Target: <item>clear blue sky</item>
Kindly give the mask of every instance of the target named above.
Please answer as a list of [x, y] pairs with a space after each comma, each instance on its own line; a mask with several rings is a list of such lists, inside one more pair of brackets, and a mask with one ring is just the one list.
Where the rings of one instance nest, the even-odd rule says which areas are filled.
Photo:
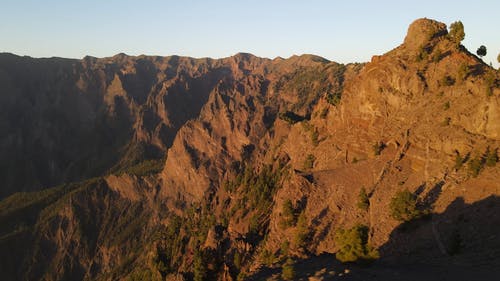
[[500, 0], [459, 1], [437, 0], [404, 1], [314, 0], [256, 0], [252, 1], [222, 0], [143, 1], [111, 0], [0, 0], [0, 51], [36, 57], [49, 57], [53, 56], [79, 58], [88, 55], [99, 57], [110, 56], [122, 52], [132, 55], [180, 55], [198, 57], [225, 57], [240, 52], [249, 52], [259, 56], [273, 58], [277, 56], [288, 57], [294, 54], [313, 53], [341, 63], [368, 61], [372, 55], [384, 53], [402, 43], [409, 24], [415, 19], [422, 17], [434, 18], [447, 24], [460, 19], [465, 25], [466, 38], [463, 43], [473, 53], [482, 43], [488, 47], [488, 55], [484, 60], [498, 66], [495, 59], [500, 51]]

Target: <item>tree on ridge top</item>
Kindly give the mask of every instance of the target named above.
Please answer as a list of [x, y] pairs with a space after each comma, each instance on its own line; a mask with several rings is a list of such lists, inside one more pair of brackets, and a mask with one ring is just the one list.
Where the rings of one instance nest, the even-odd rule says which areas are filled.
[[461, 21], [457, 21], [450, 24], [450, 30], [448, 35], [451, 41], [455, 43], [458, 47], [460, 44], [460, 43], [465, 37], [464, 27], [462, 22]]
[[477, 49], [476, 53], [482, 60], [482, 57], [486, 55], [487, 54], [487, 50], [486, 46], [482, 45]]

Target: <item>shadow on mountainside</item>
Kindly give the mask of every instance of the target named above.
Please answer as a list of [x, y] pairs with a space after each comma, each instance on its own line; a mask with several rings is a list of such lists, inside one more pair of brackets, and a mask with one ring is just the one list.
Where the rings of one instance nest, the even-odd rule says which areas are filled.
[[[455, 199], [443, 213], [430, 215], [426, 218], [404, 223], [393, 230], [387, 242], [379, 248], [380, 254], [380, 259], [370, 265], [350, 264], [343, 264], [335, 259], [334, 254], [324, 254], [301, 260], [297, 260], [294, 266], [296, 273], [295, 280], [382, 280], [386, 281], [395, 280], [496, 280], [500, 274], [500, 200], [499, 196], [491, 196], [482, 200], [468, 204], [460, 197]], [[281, 280], [281, 267], [272, 268], [262, 268], [247, 280]], [[439, 185], [432, 190], [438, 193]]]

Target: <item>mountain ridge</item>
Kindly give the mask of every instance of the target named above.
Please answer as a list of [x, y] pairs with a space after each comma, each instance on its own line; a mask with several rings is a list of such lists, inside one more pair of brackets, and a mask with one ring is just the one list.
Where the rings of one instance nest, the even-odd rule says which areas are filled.
[[[3, 226], [0, 235], [0, 254], [12, 253], [13, 259], [0, 263], [0, 269], [14, 280], [232, 280], [245, 277], [277, 280], [291, 258], [296, 260], [297, 276], [325, 280], [341, 278], [338, 268], [352, 268], [351, 280], [378, 280], [375, 275], [397, 280], [392, 273], [403, 274], [416, 270], [405, 265], [399, 270], [389, 268], [415, 263], [422, 267], [421, 277], [434, 279], [435, 265], [451, 269], [462, 266], [479, 276], [495, 276], [496, 253], [500, 247], [494, 236], [498, 231], [498, 153], [500, 145], [499, 73], [450, 39], [445, 24], [421, 18], [410, 25], [403, 44], [365, 64], [340, 64], [308, 55], [281, 60], [260, 58], [245, 53], [219, 60], [178, 57], [131, 57], [123, 55], [100, 59], [88, 57], [50, 72], [43, 68], [45, 77], [20, 63], [21, 70], [9, 72], [0, 55], [0, 82], [12, 96], [1, 97], [0, 104], [10, 119], [0, 127], [8, 127], [9, 136], [1, 139], [4, 159], [32, 145], [30, 139], [39, 139], [38, 151], [50, 151], [26, 167], [24, 159], [8, 163], [24, 173], [22, 189], [40, 189], [40, 179], [25, 172], [52, 165], [55, 176], [74, 159], [70, 153], [89, 154], [76, 177], [53, 177], [50, 182], [78, 181], [95, 175], [100, 178], [32, 193], [17, 193], [0, 201], [0, 219]], [[325, 253], [338, 255], [343, 248], [339, 234], [359, 225], [367, 228], [365, 247], [378, 249], [379, 258], [369, 269], [323, 259]], [[406, 190], [411, 193], [421, 216], [402, 223], [393, 217], [390, 205], [396, 195]], [[32, 119], [43, 120], [36, 123], [27, 122], [17, 131], [9, 125]], [[360, 208], [358, 194], [366, 192], [366, 209]], [[19, 187], [15, 176], [3, 196]], [[59, 105], [59, 118], [43, 114], [54, 110], [53, 104]], [[30, 109], [28, 116], [13, 117], [19, 109]], [[313, 271], [307, 270], [307, 263], [325, 264]], [[58, 128], [70, 128], [65, 134], [53, 139]], [[56, 150], [62, 156], [54, 157], [53, 150], [68, 142], [66, 150]], [[97, 162], [104, 162], [98, 171], [91, 173]], [[14, 99], [20, 93], [27, 96], [22, 102]], [[458, 278], [460, 273], [450, 273], [448, 279]], [[68, 123], [54, 124], [62, 116]], [[82, 136], [82, 144], [71, 140]]]

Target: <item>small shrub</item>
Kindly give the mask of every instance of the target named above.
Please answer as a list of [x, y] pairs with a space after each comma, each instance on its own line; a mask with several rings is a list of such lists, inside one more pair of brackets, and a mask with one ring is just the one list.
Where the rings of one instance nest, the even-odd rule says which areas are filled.
[[491, 167], [495, 166], [499, 160], [498, 153], [498, 148], [492, 150], [488, 147], [486, 152], [485, 155], [485, 162], [486, 166]]
[[362, 187], [359, 193], [358, 198], [358, 202], [357, 204], [358, 208], [364, 211], [367, 211], [369, 207], [370, 204], [368, 194], [367, 196], [366, 189], [363, 187]]
[[451, 86], [455, 84], [455, 79], [454, 79], [450, 76], [447, 75], [445, 76], [441, 79], [441, 85], [446, 86]]
[[391, 215], [393, 218], [399, 221], [406, 222], [416, 219], [420, 218], [424, 213], [417, 209], [417, 203], [416, 196], [408, 190], [403, 190], [405, 191], [400, 191], [396, 193], [396, 195], [392, 198], [390, 203]]
[[314, 163], [316, 159], [314, 155], [310, 154], [308, 154], [304, 162], [304, 169], [312, 169], [314, 165]]
[[335, 106], [336, 106], [340, 103], [341, 99], [342, 96], [340, 92], [336, 92], [334, 93], [328, 93], [326, 97], [327, 102], [332, 105]]
[[283, 229], [285, 229], [292, 226], [295, 226], [297, 220], [295, 212], [295, 210], [291, 201], [292, 200], [287, 199], [284, 203], [283, 205], [282, 212], [282, 218], [280, 222], [279, 221], [279, 226]]
[[318, 146], [319, 144], [319, 133], [316, 129], [311, 132], [311, 141], [314, 146]]
[[197, 250], [195, 253], [193, 263], [193, 273], [194, 277], [193, 280], [196, 281], [202, 281], [204, 280], [207, 273], [206, 264], [205, 259], [204, 261], [203, 255], [201, 251]]
[[448, 34], [448, 38], [458, 47], [459, 46], [461, 41], [465, 38], [464, 26], [461, 21], [455, 21], [457, 22], [453, 22], [450, 26], [450, 30]]
[[465, 160], [457, 151], [455, 158], [455, 167], [454, 165], [455, 170], [459, 170], [463, 165], [465, 161]]
[[473, 177], [477, 177], [483, 168], [484, 163], [484, 159], [482, 157], [478, 156], [469, 161], [468, 164], [469, 174]]
[[245, 272], [241, 271], [237, 276], [237, 280], [236, 278], [237, 281], [242, 281], [246, 280], [246, 276], [247, 277]]
[[241, 255], [237, 250], [234, 254], [233, 259], [233, 263], [235, 267], [239, 270], [241, 269], [242, 263], [242, 259]]
[[320, 116], [321, 119], [326, 119], [327, 116], [329, 111], [327, 107], [326, 107], [324, 108], [323, 108], [319, 116]]
[[275, 263], [276, 259], [272, 251], [265, 249], [261, 254], [262, 261], [265, 265], [270, 266]]
[[290, 243], [288, 240], [284, 241], [280, 246], [280, 252], [281, 256], [284, 256], [285, 257], [289, 255]]
[[306, 239], [309, 234], [307, 222], [307, 219], [304, 211], [302, 212], [301, 212], [297, 220], [297, 226], [295, 236], [295, 244], [297, 248], [301, 248], [305, 246]]
[[467, 78], [468, 74], [468, 65], [464, 63], [462, 63], [459, 67], [457, 73], [457, 80], [462, 81], [463, 81]]
[[381, 141], [376, 143], [375, 143], [372, 148], [373, 148], [374, 155], [376, 156], [380, 155], [382, 151], [385, 147], [385, 144]]
[[442, 126], [449, 126], [451, 122], [451, 118], [449, 117], [445, 117], [443, 121], [442, 122]]
[[421, 46], [415, 59], [417, 63], [418, 62], [425, 61], [428, 59], [428, 53], [427, 49], [423, 46]]
[[358, 225], [354, 227], [346, 230], [344, 229], [340, 229], [336, 232], [335, 237], [335, 242], [339, 245], [339, 250], [336, 254], [336, 257], [339, 261], [344, 262], [369, 261], [379, 258], [378, 251], [372, 248], [368, 243], [368, 227], [363, 225]]
[[282, 268], [282, 272], [281, 277], [285, 280], [292, 280], [295, 278], [295, 274], [294, 261], [290, 258], [288, 258]]
[[450, 102], [448, 101], [444, 103], [443, 108], [445, 111], [449, 109], [450, 107]]

